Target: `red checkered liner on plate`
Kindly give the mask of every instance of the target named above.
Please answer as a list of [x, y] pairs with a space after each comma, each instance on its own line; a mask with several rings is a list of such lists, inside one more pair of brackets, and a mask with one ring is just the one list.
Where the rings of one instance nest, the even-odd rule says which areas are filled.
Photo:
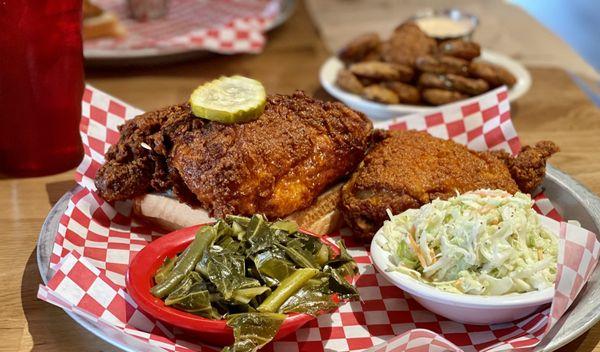
[[440, 111], [423, 116], [418, 114], [405, 116], [390, 120], [376, 123], [374, 127], [396, 130], [423, 130], [438, 138], [449, 139], [464, 145], [473, 150], [505, 150], [513, 154], [517, 154], [521, 147], [520, 142], [511, 120], [510, 109], [506, 88], [499, 88], [483, 95], [453, 104], [447, 105]]
[[220, 53], [256, 53], [261, 51], [265, 43], [264, 33], [268, 27], [276, 18], [280, 10], [280, 0], [256, 0], [252, 1], [228, 0], [169, 0], [167, 16], [161, 19], [141, 22], [129, 18], [129, 11], [126, 0], [103, 0], [97, 1], [102, 8], [115, 14], [127, 30], [127, 34], [122, 38], [102, 38], [86, 40], [84, 44], [86, 50], [120, 51], [138, 49], [155, 49], [159, 52], [168, 52], [174, 49], [188, 49], [193, 50], [202, 49]]
[[[76, 179], [84, 188], [72, 197], [60, 223], [51, 259], [52, 269], [57, 272], [46, 286], [40, 286], [38, 297], [74, 313], [91, 322], [114, 340], [135, 350], [212, 351], [212, 348], [162, 324], [138, 309], [123, 288], [125, 272], [132, 257], [159, 233], [131, 219], [131, 206], [130, 202], [106, 203], [94, 192], [93, 178], [109, 145], [118, 139], [117, 125], [141, 112], [89, 86], [84, 94], [81, 128], [86, 154], [76, 173]], [[541, 193], [535, 199], [536, 210], [557, 220], [555, 227], [561, 237], [556, 292], [552, 305], [520, 321], [488, 326], [465, 325], [451, 321], [427, 311], [408, 295], [388, 282], [372, 265], [367, 247], [353, 240], [349, 233], [341, 231], [351, 253], [359, 265], [359, 274], [355, 283], [360, 293], [361, 301], [344, 304], [337, 311], [320, 316], [286, 338], [268, 345], [265, 349], [275, 351], [351, 351], [368, 349], [372, 351], [469, 351], [482, 350], [493, 351], [531, 347], [536, 345], [567, 309], [589, 277], [597, 262], [600, 246], [594, 233], [563, 222], [550, 201]], [[424, 116], [416, 115], [400, 118], [379, 126], [398, 129], [409, 128], [421, 129], [440, 137], [451, 138], [478, 150], [502, 148], [516, 154], [521, 145], [512, 125], [505, 88], [500, 88], [475, 99], [443, 108], [437, 113]]]

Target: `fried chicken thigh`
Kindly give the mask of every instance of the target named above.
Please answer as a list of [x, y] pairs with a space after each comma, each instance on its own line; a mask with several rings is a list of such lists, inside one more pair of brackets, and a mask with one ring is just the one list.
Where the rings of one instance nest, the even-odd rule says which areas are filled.
[[348, 182], [343, 186], [342, 193], [341, 208], [345, 219], [356, 235], [362, 238], [370, 238], [387, 218], [386, 209], [390, 209], [393, 214], [398, 214], [409, 208], [417, 208], [437, 198], [446, 199], [454, 196], [457, 191], [461, 193], [482, 188], [500, 189], [513, 193], [518, 191], [531, 192], [541, 183], [545, 168], [546, 159], [559, 149], [551, 142], [540, 142], [534, 147], [524, 147], [522, 153], [516, 157], [500, 152], [480, 152], [472, 151], [455, 142], [436, 138], [425, 132], [409, 131], [377, 131], [376, 134], [381, 141], [374, 146]]
[[318, 195], [354, 170], [364, 156], [370, 141], [372, 125], [366, 117], [338, 103], [327, 103], [311, 99], [299, 91], [292, 96], [276, 95], [268, 97], [264, 112], [257, 120], [246, 123], [226, 125], [193, 117], [187, 103], [139, 116], [125, 124], [121, 131], [120, 141], [107, 154], [107, 161], [97, 173], [96, 184], [101, 197], [110, 201], [127, 199], [147, 193], [172, 189], [180, 201], [206, 209], [212, 216], [221, 217], [227, 214], [249, 215], [260, 212], [271, 218], [282, 217], [311, 205]]

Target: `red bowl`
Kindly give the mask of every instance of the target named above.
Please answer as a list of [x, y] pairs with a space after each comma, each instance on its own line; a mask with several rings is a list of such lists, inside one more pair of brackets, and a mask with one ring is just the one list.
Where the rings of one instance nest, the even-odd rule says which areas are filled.
[[[211, 224], [204, 224], [181, 229], [163, 236], [144, 247], [134, 258], [130, 264], [126, 279], [126, 287], [129, 294], [142, 310], [159, 320], [173, 326], [178, 327], [194, 334], [201, 340], [214, 345], [228, 345], [233, 343], [233, 330], [227, 325], [225, 320], [212, 320], [166, 306], [163, 301], [150, 293], [150, 289], [154, 285], [153, 276], [161, 265], [166, 257], [171, 257], [183, 251], [193, 240], [199, 228]], [[293, 313], [288, 315], [282, 324], [274, 340], [280, 339], [294, 332], [309, 321], [315, 318], [311, 315]], [[335, 245], [321, 237], [322, 242], [331, 247], [337, 255], [340, 251]], [[307, 231], [302, 230], [303, 233], [315, 235]]]

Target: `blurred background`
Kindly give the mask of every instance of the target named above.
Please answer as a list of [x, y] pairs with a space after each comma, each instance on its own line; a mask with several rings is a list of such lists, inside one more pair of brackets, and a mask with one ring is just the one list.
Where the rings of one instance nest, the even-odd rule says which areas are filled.
[[538, 1], [532, 0], [511, 0], [511, 2], [521, 7], [543, 24], [563, 39], [571, 46], [588, 62], [597, 70], [600, 70], [600, 46], [590, 44], [598, 40], [598, 33], [595, 27], [600, 21], [600, 6], [596, 1], [576, 0], [571, 1], [559, 0]]
[[[597, 23], [600, 23], [600, 4], [594, 1], [578, 0], [569, 1], [559, 0], [540, 1], [530, 0], [510, 0], [514, 3], [521, 7], [565, 41], [597, 71], [600, 71], [600, 45], [590, 45], [598, 40], [598, 35], [595, 27]], [[600, 106], [600, 84], [587, 82], [578, 77], [574, 77], [574, 79], [593, 101], [596, 105]]]

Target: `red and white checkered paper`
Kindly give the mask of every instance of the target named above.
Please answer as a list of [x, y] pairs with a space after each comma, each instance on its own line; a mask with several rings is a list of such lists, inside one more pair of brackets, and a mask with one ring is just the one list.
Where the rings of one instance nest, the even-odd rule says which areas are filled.
[[129, 13], [127, 0], [95, 0], [102, 8], [115, 14], [127, 30], [127, 34], [121, 38], [101, 38], [86, 40], [84, 44], [86, 50], [120, 51], [146, 49], [150, 48], [155, 49], [159, 52], [170, 52], [175, 49], [204, 50], [221, 53], [257, 53], [261, 51], [266, 41], [264, 33], [268, 27], [276, 18], [280, 10], [280, 0], [168, 0], [168, 12], [164, 18], [147, 21], [137, 21], [128, 17]]
[[[91, 87], [86, 87], [83, 99], [81, 133], [85, 148], [85, 156], [76, 173], [76, 179], [84, 188], [72, 197], [60, 223], [51, 259], [51, 267], [56, 273], [46, 286], [40, 286], [38, 297], [87, 319], [115, 341], [134, 350], [212, 351], [216, 348], [204, 345], [194, 337], [166, 326], [140, 310], [124, 289], [124, 277], [130, 260], [150, 241], [161, 233], [135, 221], [131, 216], [130, 202], [106, 203], [95, 192], [93, 178], [109, 145], [118, 139], [117, 125], [142, 112]], [[388, 282], [372, 265], [367, 246], [357, 242], [345, 231], [340, 234], [359, 265], [359, 274], [355, 281], [362, 299], [341, 306], [337, 311], [319, 316], [285, 339], [274, 342], [265, 348], [271, 351], [405, 351], [495, 351], [511, 349], [527, 349], [536, 345], [569, 307], [591, 274], [598, 260], [600, 245], [593, 233], [579, 227], [563, 222], [550, 201], [542, 193], [536, 197], [535, 206], [539, 212], [557, 220], [554, 225], [561, 238], [556, 292], [552, 305], [520, 321], [487, 326], [465, 325], [451, 321], [427, 311], [408, 295]], [[381, 128], [425, 130], [438, 137], [449, 138], [479, 150], [502, 148], [516, 154], [521, 146], [511, 121], [506, 89], [500, 88], [474, 99], [444, 107], [438, 112], [426, 116], [414, 115], [379, 124]]]

